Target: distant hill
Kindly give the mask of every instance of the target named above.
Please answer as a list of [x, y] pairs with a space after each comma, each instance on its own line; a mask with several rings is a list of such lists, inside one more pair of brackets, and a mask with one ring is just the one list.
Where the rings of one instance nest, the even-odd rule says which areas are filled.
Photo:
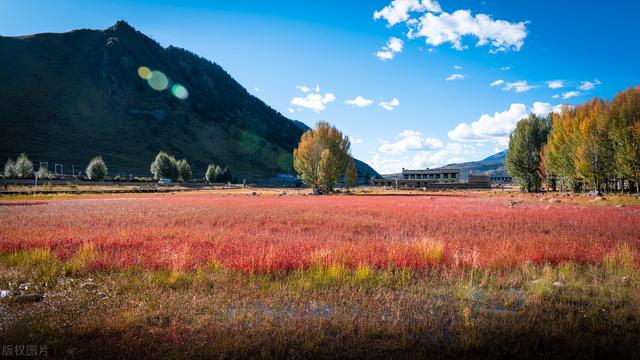
[[[466, 181], [468, 177], [468, 172], [477, 173], [486, 173], [490, 174], [498, 172], [504, 172], [504, 161], [508, 150], [504, 150], [479, 161], [460, 163], [454, 163], [443, 166], [443, 168], [456, 168], [460, 169], [460, 174], [461, 180]], [[386, 178], [396, 178], [401, 176], [400, 172], [395, 174], [387, 174], [382, 176]]]
[[505, 172], [504, 163], [506, 156], [508, 150], [504, 150], [479, 161], [460, 163], [449, 164], [445, 167], [452, 167], [460, 169], [461, 177], [462, 180], [466, 180], [467, 176], [470, 171], [473, 173], [485, 173], [491, 174], [497, 172]]
[[[303, 123], [288, 119], [249, 93], [218, 65], [183, 49], [171, 46], [164, 48], [122, 20], [106, 30], [77, 30], [60, 34], [48, 33], [15, 37], [0, 37], [0, 100], [0, 161], [26, 151], [33, 160], [64, 164], [67, 173], [73, 163], [77, 169], [83, 169], [93, 156], [102, 155], [111, 172], [149, 176], [149, 165], [158, 151], [163, 150], [190, 161], [196, 177], [202, 177], [209, 161], [227, 165], [235, 176], [257, 177], [292, 171], [292, 153], [306, 127]], [[183, 84], [189, 93], [188, 98], [181, 100], [166, 91], [154, 91], [137, 73], [139, 66], [161, 71], [169, 78], [169, 89], [173, 83]], [[358, 160], [357, 165], [360, 173], [378, 174], [371, 168]]]

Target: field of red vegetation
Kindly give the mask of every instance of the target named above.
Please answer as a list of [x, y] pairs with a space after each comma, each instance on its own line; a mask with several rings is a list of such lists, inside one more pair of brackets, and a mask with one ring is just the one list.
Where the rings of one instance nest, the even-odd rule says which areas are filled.
[[511, 206], [507, 198], [467, 194], [448, 194], [424, 196], [250, 196], [216, 195], [212, 193], [185, 193], [160, 195], [134, 195], [0, 203], [0, 252], [45, 248], [60, 259], [69, 259], [83, 253], [92, 269], [119, 269], [131, 266], [150, 268], [191, 269], [213, 263], [232, 269], [247, 271], [270, 272], [336, 264], [352, 267], [364, 265], [379, 268], [394, 266], [422, 269], [434, 266], [512, 267], [528, 262], [538, 263], [572, 261], [582, 263], [599, 263], [604, 257], [626, 244], [638, 260], [640, 252], [640, 206], [621, 207], [584, 205], [552, 204], [527, 201]]

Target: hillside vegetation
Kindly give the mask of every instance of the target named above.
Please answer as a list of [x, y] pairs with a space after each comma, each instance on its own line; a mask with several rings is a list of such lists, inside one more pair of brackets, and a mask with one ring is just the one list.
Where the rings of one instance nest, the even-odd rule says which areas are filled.
[[[218, 65], [185, 50], [171, 46], [164, 48], [122, 20], [106, 30], [78, 30], [61, 34], [49, 33], [17, 37], [0, 37], [0, 78], [4, 79], [0, 92], [0, 125], [3, 130], [0, 136], [0, 159], [13, 158], [25, 151], [35, 162], [46, 161], [65, 164], [65, 172], [72, 164], [81, 169], [95, 156], [101, 155], [109, 167], [110, 174], [120, 173], [149, 176], [149, 163], [161, 149], [190, 161], [195, 177], [202, 177], [209, 163], [226, 164], [238, 177], [269, 176], [279, 172], [292, 172], [292, 151], [307, 128], [304, 124], [288, 119], [249, 93]], [[169, 90], [172, 84], [181, 84], [189, 91], [186, 99], [177, 98], [169, 91], [155, 91], [136, 73], [141, 66], [161, 71], [169, 78]], [[358, 161], [359, 173], [376, 175], [375, 170]]]

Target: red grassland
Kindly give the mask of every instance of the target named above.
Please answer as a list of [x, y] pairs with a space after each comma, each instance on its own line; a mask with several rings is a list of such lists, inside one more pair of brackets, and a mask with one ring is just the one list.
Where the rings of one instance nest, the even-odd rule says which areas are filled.
[[232, 269], [250, 272], [276, 272], [322, 265], [341, 265], [352, 268], [364, 265], [379, 268], [391, 266], [424, 269], [434, 266], [463, 267], [469, 266], [510, 268], [526, 263], [557, 263], [565, 261], [597, 264], [622, 245], [631, 250], [637, 262], [640, 256], [640, 206], [621, 207], [524, 202], [511, 206], [505, 198], [468, 194], [446, 194], [427, 196], [335, 196], [323, 197], [301, 196], [270, 197], [266, 196], [223, 196], [207, 193], [185, 194], [83, 198], [0, 204], [0, 252], [45, 248], [57, 257], [68, 260], [82, 255], [90, 269], [119, 269], [136, 266], [152, 269], [164, 268], [186, 270], [213, 263]]

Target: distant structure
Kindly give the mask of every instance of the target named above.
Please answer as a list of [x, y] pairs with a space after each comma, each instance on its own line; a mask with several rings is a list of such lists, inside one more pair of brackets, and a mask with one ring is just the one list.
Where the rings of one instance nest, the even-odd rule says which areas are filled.
[[512, 184], [513, 180], [511, 176], [510, 176], [505, 172], [495, 172], [489, 175], [490, 179], [492, 185], [497, 185]]
[[484, 188], [490, 188], [491, 184], [488, 176], [484, 176], [483, 181], [477, 180], [465, 182], [460, 182], [460, 169], [454, 168], [448, 168], [444, 168], [411, 170], [403, 168], [401, 174], [395, 178], [375, 179], [372, 180], [372, 186], [380, 187], [399, 188], [418, 188], [441, 189], [461, 189]]
[[468, 177], [468, 183], [471, 184], [477, 184], [482, 186], [483, 187], [491, 187], [491, 181], [489, 176], [487, 175], [475, 174], [469, 174]]

